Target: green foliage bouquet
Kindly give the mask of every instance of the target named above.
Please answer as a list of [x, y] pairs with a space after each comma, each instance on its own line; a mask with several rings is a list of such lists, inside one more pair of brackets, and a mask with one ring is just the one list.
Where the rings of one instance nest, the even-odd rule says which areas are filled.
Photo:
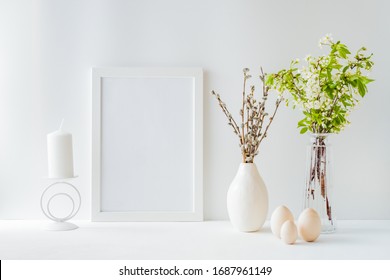
[[292, 61], [289, 69], [283, 69], [276, 73], [267, 75], [266, 83], [269, 87], [282, 93], [286, 91], [292, 95], [286, 99], [286, 104], [303, 111], [305, 117], [297, 123], [301, 134], [309, 131], [313, 133], [338, 133], [349, 123], [348, 118], [351, 111], [358, 103], [360, 99], [364, 97], [367, 92], [367, 84], [374, 81], [367, 76], [367, 72], [373, 67], [372, 54], [367, 55], [365, 47], [360, 48], [353, 57], [347, 46], [338, 41], [334, 42], [330, 34], [328, 34], [320, 40], [319, 45], [321, 48], [324, 46], [330, 49], [327, 55], [315, 57], [309, 55], [305, 58], [306, 64], [299, 68], [299, 59]]

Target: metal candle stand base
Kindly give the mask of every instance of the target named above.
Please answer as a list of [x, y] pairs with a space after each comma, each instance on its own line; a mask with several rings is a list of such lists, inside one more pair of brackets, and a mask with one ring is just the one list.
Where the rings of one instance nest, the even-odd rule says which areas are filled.
[[[46, 188], [42, 194], [40, 202], [41, 209], [46, 217], [53, 221], [53, 223], [48, 224], [45, 229], [53, 231], [64, 231], [77, 229], [78, 227], [77, 225], [67, 222], [69, 220], [73, 218], [78, 212], [80, 208], [81, 204], [81, 197], [80, 193], [75, 186], [67, 182], [56, 182], [50, 185]], [[57, 217], [53, 215], [50, 209], [50, 205], [53, 199], [59, 196], [63, 196], [68, 198], [72, 203], [72, 209], [68, 216], [64, 217]], [[71, 195], [65, 192], [58, 192], [46, 198], [47, 200], [46, 205], [44, 205], [45, 196], [51, 188], [52, 189], [59, 185], [66, 185], [76, 192], [78, 200], [73, 199]]]

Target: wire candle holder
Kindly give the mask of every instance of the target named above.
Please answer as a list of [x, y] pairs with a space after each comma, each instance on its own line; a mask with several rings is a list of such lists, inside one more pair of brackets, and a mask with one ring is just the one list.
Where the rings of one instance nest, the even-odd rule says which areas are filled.
[[[81, 205], [81, 197], [80, 193], [74, 185], [68, 182], [61, 181], [50, 184], [44, 191], [41, 196], [40, 204], [42, 212], [46, 217], [54, 222], [47, 225], [46, 230], [60, 231], [73, 230], [78, 228], [78, 226], [72, 223], [68, 222], [71, 219], [79, 212]], [[72, 208], [68, 215], [61, 217], [54, 215], [51, 207], [53, 200], [53, 199], [60, 197], [64, 197], [71, 201]], [[49, 193], [53, 191], [57, 188], [61, 189], [61, 185], [63, 189], [66, 187], [67, 190], [63, 190], [58, 191], [51, 194]], [[69, 190], [74, 193], [69, 194]]]

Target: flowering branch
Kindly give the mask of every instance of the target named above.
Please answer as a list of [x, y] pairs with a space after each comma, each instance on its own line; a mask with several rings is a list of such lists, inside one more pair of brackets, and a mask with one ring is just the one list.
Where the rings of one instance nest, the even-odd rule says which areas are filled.
[[330, 48], [329, 54], [324, 56], [314, 57], [308, 55], [305, 59], [307, 64], [298, 69], [299, 59], [292, 61], [289, 69], [283, 69], [276, 73], [268, 75], [266, 85], [281, 92], [287, 91], [291, 94], [290, 99], [286, 99], [286, 105], [292, 100], [293, 108], [299, 107], [304, 112], [304, 118], [297, 123], [301, 133], [309, 131], [313, 133], [339, 133], [349, 122], [347, 118], [352, 110], [365, 95], [367, 91], [367, 84], [373, 81], [375, 81], [362, 73], [367, 72], [373, 67], [372, 55], [365, 55], [366, 48], [361, 47], [353, 57], [347, 46], [339, 41], [335, 43], [329, 34], [320, 40], [319, 45], [321, 48], [325, 46]]

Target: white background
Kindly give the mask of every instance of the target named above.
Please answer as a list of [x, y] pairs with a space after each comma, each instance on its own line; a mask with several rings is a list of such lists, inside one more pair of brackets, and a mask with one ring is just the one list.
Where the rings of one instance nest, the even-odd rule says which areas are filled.
[[[79, 186], [84, 202], [77, 218], [88, 219], [90, 211], [91, 169], [91, 67], [98, 66], [155, 67], [202, 67], [204, 71], [204, 193], [205, 219], [227, 219], [225, 202], [227, 189], [239, 165], [240, 157], [237, 141], [216, 103], [208, 93], [212, 89], [217, 90], [234, 113], [238, 113], [243, 67], [250, 67], [255, 77], [261, 64], [268, 71], [274, 71], [287, 66], [292, 58], [319, 53], [317, 45], [319, 37], [329, 32], [355, 50], [365, 44], [374, 54], [376, 63], [372, 76], [377, 81], [370, 86], [368, 95], [351, 117], [352, 125], [334, 139], [337, 191], [336, 203], [339, 219], [390, 219], [390, 185], [388, 177], [390, 166], [389, 86], [390, 44], [390, 3], [386, 1], [341, 0], [321, 1], [284, 1], [168, 0], [160, 1], [142, 0], [136, 1], [114, 0], [48, 0], [44, 1], [20, 0], [1, 0], [0, 5], [0, 219], [40, 219], [39, 197], [48, 182], [43, 177], [47, 174], [46, 147], [46, 134], [57, 129], [62, 118], [66, 120], [64, 128], [74, 134], [75, 172], [81, 176], [73, 182]], [[256, 161], [269, 190], [271, 210], [281, 204], [287, 204], [297, 216], [301, 206], [307, 136], [300, 136], [295, 126], [300, 114], [283, 107], [275, 121]]]

